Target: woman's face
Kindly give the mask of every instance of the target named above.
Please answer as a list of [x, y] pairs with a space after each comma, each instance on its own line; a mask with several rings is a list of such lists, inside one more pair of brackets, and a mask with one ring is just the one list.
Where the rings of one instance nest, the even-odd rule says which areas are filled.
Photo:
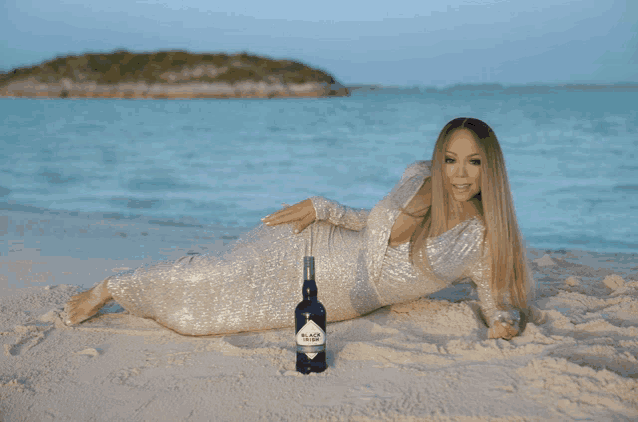
[[471, 132], [466, 129], [458, 129], [452, 134], [447, 146], [445, 155], [444, 168], [446, 182], [446, 186], [452, 197], [455, 201], [460, 202], [468, 201], [480, 192], [481, 182], [481, 162], [478, 148]]

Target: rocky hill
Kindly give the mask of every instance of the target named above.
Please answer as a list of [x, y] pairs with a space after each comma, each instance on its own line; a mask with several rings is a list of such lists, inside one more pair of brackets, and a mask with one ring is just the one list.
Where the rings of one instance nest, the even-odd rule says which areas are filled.
[[15, 69], [5, 73], [0, 73], [0, 96], [29, 97], [58, 97], [81, 98], [97, 97], [118, 98], [214, 98], [253, 97], [257, 98], [343, 96], [349, 95], [348, 89], [336, 81], [332, 75], [291, 60], [276, 60], [242, 53], [231, 55], [221, 53], [211, 54], [195, 54], [182, 51], [162, 51], [154, 53], [133, 53], [126, 51], [118, 51], [111, 53], [90, 53], [79, 56], [60, 57], [36, 66]]

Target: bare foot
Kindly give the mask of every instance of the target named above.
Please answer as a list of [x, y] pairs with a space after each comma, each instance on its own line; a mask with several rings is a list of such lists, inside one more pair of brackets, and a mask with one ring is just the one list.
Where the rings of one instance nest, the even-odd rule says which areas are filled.
[[65, 322], [68, 325], [75, 325], [89, 318], [97, 313], [99, 309], [112, 299], [112, 297], [106, 287], [108, 280], [108, 278], [89, 290], [73, 296], [69, 300], [65, 306], [66, 317]]

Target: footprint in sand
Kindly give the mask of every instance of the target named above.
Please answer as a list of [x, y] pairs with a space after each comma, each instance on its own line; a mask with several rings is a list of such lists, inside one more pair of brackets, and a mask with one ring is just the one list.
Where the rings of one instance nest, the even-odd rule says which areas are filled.
[[0, 336], [8, 335], [17, 337], [13, 344], [4, 344], [4, 352], [5, 356], [10, 357], [16, 356], [29, 350], [40, 343], [45, 338], [47, 334], [53, 327], [49, 325], [48, 326], [34, 325], [19, 325], [15, 327], [13, 332], [0, 332]]

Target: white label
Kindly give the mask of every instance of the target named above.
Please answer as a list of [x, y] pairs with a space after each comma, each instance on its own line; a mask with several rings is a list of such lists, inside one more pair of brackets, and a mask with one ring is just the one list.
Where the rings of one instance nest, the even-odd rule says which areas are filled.
[[[320, 346], [325, 345], [326, 340], [326, 336], [324, 332], [314, 321], [310, 320], [297, 332], [296, 339], [297, 345], [302, 346]], [[318, 353], [312, 353], [306, 352], [306, 355], [312, 360]]]

